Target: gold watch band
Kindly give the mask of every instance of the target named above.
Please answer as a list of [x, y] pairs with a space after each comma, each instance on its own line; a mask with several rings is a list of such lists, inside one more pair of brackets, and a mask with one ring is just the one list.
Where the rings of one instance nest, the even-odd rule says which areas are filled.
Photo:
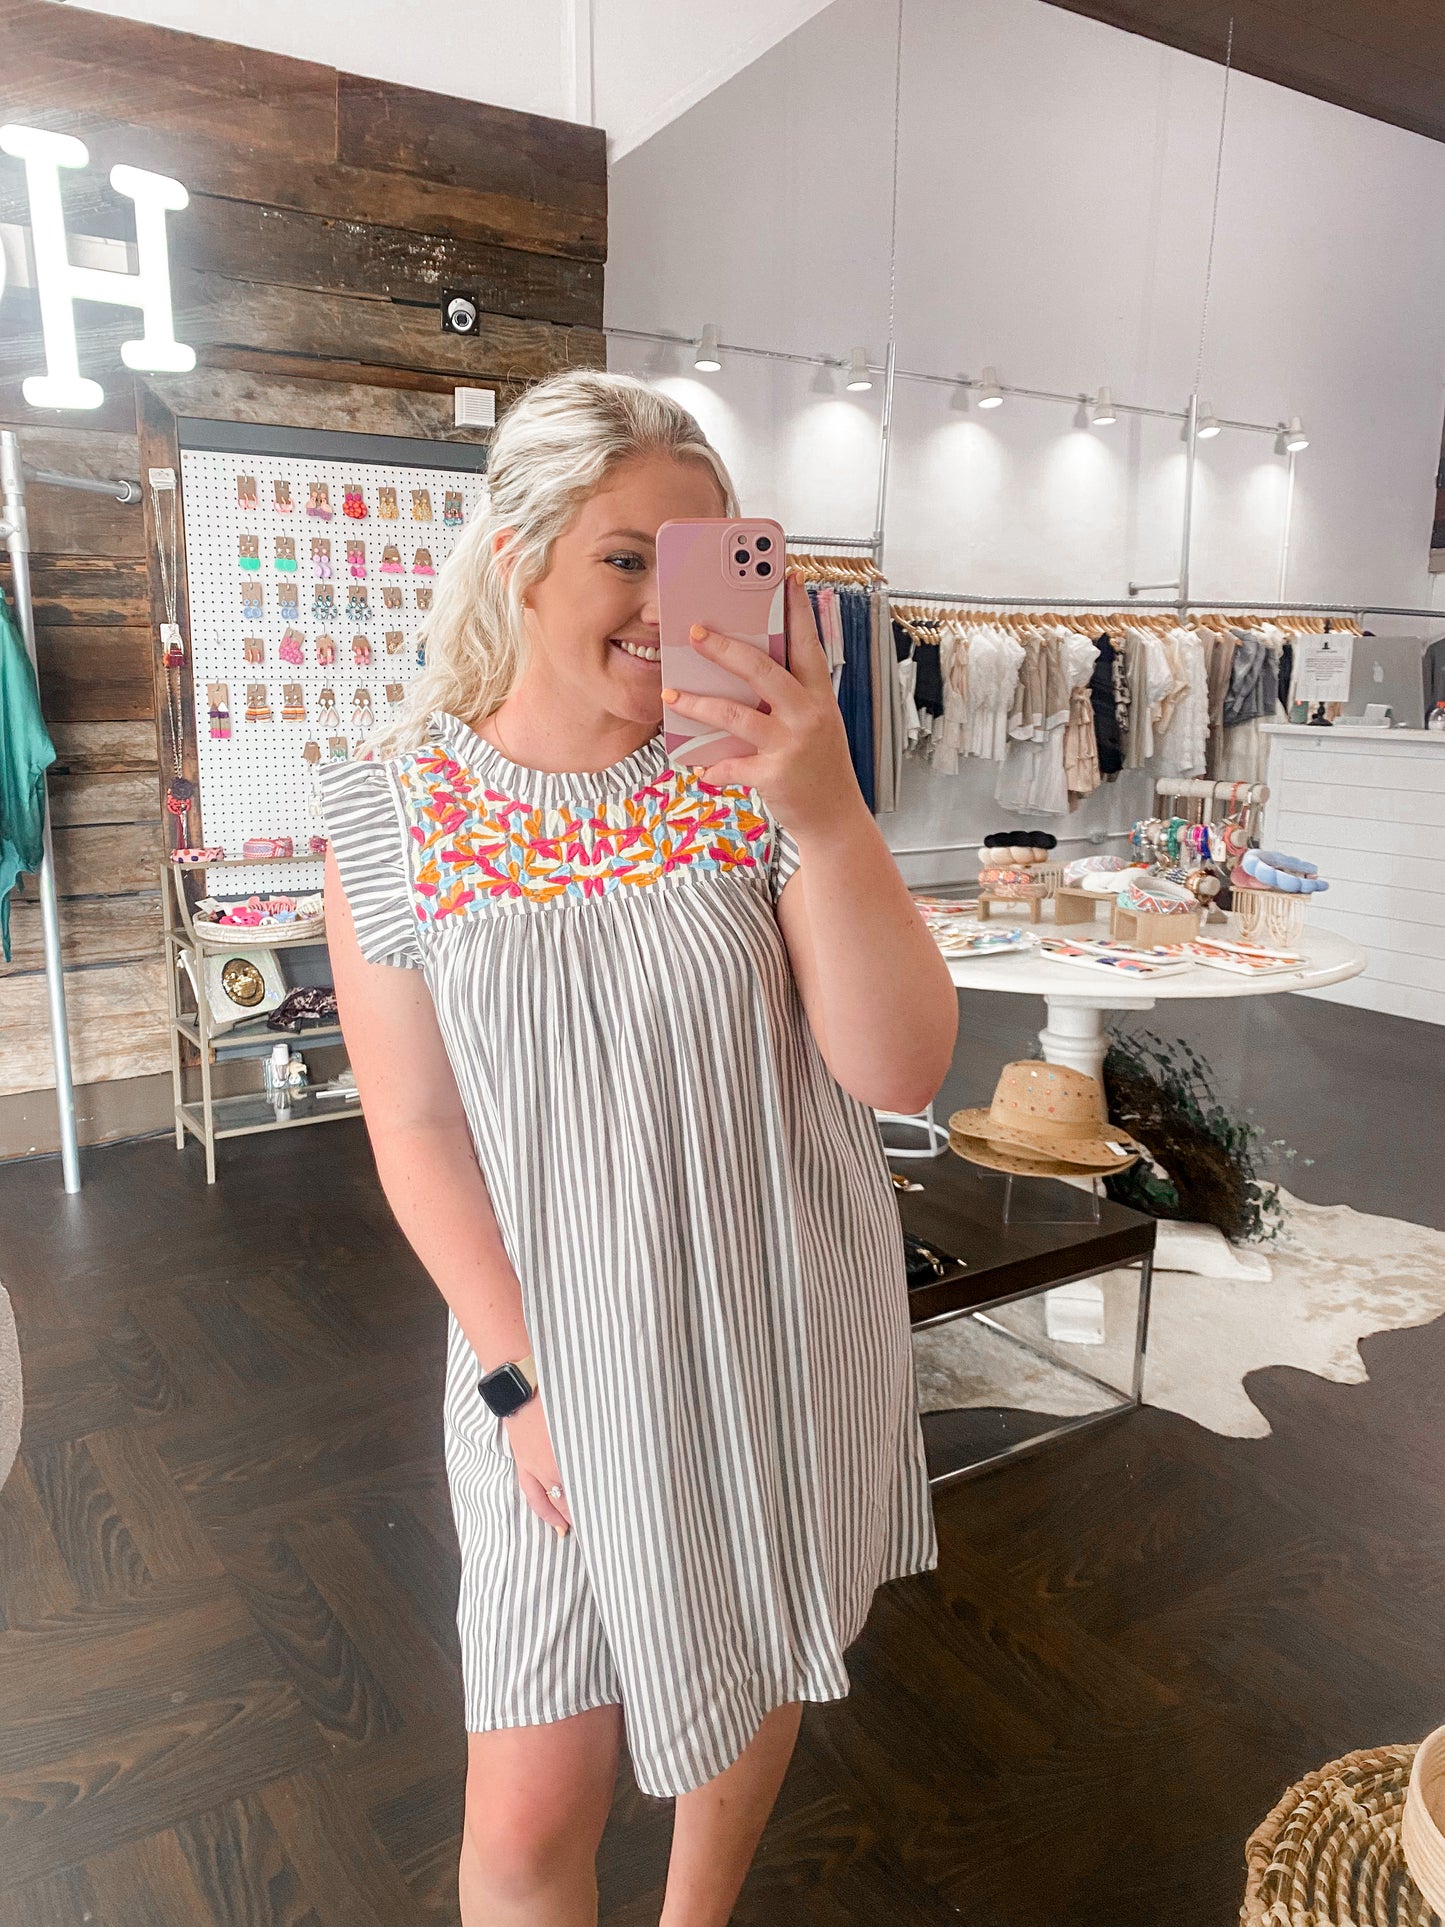
[[533, 1354], [529, 1351], [526, 1355], [514, 1361], [518, 1368], [528, 1380], [534, 1392], [537, 1386], [537, 1374]]

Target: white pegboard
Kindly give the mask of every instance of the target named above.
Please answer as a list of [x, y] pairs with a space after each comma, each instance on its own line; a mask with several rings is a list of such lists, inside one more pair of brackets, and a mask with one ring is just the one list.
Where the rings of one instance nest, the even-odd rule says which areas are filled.
[[[376, 725], [387, 717], [386, 684], [409, 686], [420, 670], [418, 585], [435, 589], [436, 577], [414, 573], [415, 551], [425, 547], [438, 574], [461, 530], [444, 521], [447, 492], [460, 493], [464, 518], [479, 501], [486, 479], [478, 472], [187, 449], [181, 451], [182, 501], [189, 587], [191, 669], [197, 733], [200, 823], [192, 809], [191, 834], [238, 855], [248, 836], [289, 834], [298, 853], [321, 827], [312, 770], [302, 755], [308, 739], [317, 742], [326, 762], [329, 736], [345, 737], [349, 756], [365, 734], [352, 724], [356, 689], [368, 689]], [[211, 869], [205, 881], [208, 892], [227, 897], [274, 891], [296, 894], [321, 887], [321, 858]], [[207, 685], [228, 684], [231, 734], [226, 741], [211, 737]], [[271, 720], [247, 721], [247, 686], [265, 683]], [[282, 719], [285, 683], [300, 683], [306, 711], [305, 720]], [[312, 555], [312, 537], [331, 541], [331, 581], [319, 583]], [[332, 510], [330, 521], [307, 515], [310, 485], [326, 484]], [[354, 582], [348, 570], [347, 542], [364, 543], [366, 576]], [[289, 538], [295, 543], [295, 574], [276, 569], [276, 540]], [[368, 511], [364, 520], [351, 520], [342, 512], [346, 491], [359, 488]], [[260, 567], [252, 573], [240, 567], [240, 537], [256, 537]], [[279, 650], [289, 628], [301, 638], [302, 664], [281, 660]], [[332, 688], [340, 727], [322, 727], [320, 691]], [[336, 661], [327, 667], [316, 662], [317, 640], [325, 633], [335, 642]], [[412, 491], [429, 492], [431, 521], [413, 520]], [[245, 584], [260, 585], [261, 616], [247, 615], [242, 592]], [[380, 519], [380, 490], [396, 490], [398, 519]], [[330, 587], [334, 606], [328, 619], [314, 612], [316, 587]], [[350, 588], [366, 589], [366, 619], [347, 613]], [[256, 508], [240, 506], [238, 479], [255, 477]], [[399, 549], [401, 574], [382, 573], [383, 551], [389, 542]], [[358, 668], [351, 647], [363, 635], [371, 646], [371, 664]], [[266, 659], [253, 665], [243, 655], [247, 637], [262, 641]], [[291, 512], [276, 508], [275, 483], [290, 484]], [[400, 588], [401, 608], [384, 607], [384, 587]], [[283, 614], [282, 588], [295, 593], [296, 618]], [[385, 636], [399, 630], [403, 638], [400, 653], [387, 654]]]

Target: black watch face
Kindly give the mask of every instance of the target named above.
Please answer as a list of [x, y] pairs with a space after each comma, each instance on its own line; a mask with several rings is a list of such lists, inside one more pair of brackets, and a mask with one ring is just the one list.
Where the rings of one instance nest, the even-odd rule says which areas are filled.
[[522, 1406], [531, 1395], [532, 1389], [525, 1376], [514, 1363], [508, 1362], [479, 1380], [479, 1391], [493, 1412], [504, 1419]]

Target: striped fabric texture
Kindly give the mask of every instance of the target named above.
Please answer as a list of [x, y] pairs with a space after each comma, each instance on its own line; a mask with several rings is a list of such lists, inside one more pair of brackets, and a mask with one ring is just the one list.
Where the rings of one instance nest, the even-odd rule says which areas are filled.
[[[444, 1402], [446, 1459], [463, 1564], [459, 1616], [468, 1731], [550, 1722], [599, 1704], [621, 1704], [637, 1785], [658, 1797], [693, 1790], [726, 1769], [777, 1705], [847, 1696], [846, 1648], [860, 1635], [879, 1584], [936, 1566], [938, 1554], [913, 1373], [900, 1218], [875, 1119], [827, 1071], [803, 1012], [775, 911], [799, 852], [753, 790], [713, 786], [668, 764], [661, 732], [607, 770], [550, 774], [512, 763], [455, 715], [434, 711], [424, 747], [393, 758], [321, 766], [323, 813], [364, 956], [424, 971], [522, 1301], [544, 1410], [575, 1529], [560, 1540], [523, 1499], [504, 1427], [476, 1394], [477, 1360], [451, 1317]], [[472, 893], [437, 915], [446, 872]]]

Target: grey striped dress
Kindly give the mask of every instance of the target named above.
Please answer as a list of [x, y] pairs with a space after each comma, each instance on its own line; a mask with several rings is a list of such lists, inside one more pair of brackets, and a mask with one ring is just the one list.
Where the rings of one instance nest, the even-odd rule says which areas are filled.
[[899, 1212], [874, 1118], [827, 1071], [801, 1006], [774, 909], [798, 850], [753, 789], [720, 787], [668, 764], [662, 733], [600, 772], [550, 774], [512, 763], [458, 717], [433, 711], [424, 746], [388, 759], [322, 765], [322, 812], [365, 956], [424, 971], [522, 1301], [546, 1418], [575, 1529], [560, 1539], [523, 1499], [505, 1429], [476, 1394], [477, 1360], [452, 1317], [445, 1394], [446, 1461], [463, 1561], [459, 1621], [469, 1731], [552, 1721], [600, 1704], [621, 1703], [636, 1780], [651, 1795], [680, 1795], [722, 1772], [782, 1702], [844, 1698], [851, 1687], [844, 1660], [881, 1582], [937, 1566], [937, 1548], [913, 1374]]

